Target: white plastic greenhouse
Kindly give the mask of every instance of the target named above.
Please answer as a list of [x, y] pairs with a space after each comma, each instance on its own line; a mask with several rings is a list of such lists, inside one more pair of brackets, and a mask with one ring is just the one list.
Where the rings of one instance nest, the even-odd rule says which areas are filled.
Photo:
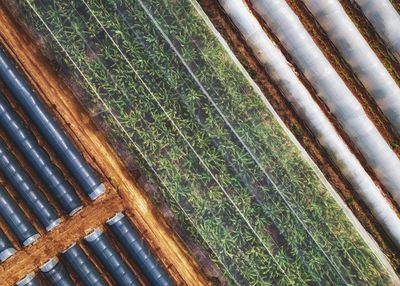
[[389, 47], [396, 58], [400, 61], [400, 34], [399, 30], [400, 24], [400, 16], [397, 12], [392, 5], [389, 0], [352, 0], [357, 3], [362, 10], [364, 14], [375, 28], [379, 35], [385, 42]]
[[340, 52], [343, 57], [351, 67], [353, 71], [394, 127], [397, 132], [400, 133], [400, 89], [394, 80], [375, 54], [367, 42], [362, 36], [350, 18], [337, 0], [303, 0], [303, 1], [327, 34], [330, 39]]
[[290, 53], [298, 67], [315, 89], [318, 96], [322, 99], [339, 122], [354, 144], [359, 149], [382, 183], [391, 194], [398, 204], [400, 203], [400, 162], [398, 158], [368, 117], [363, 108], [312, 39], [298, 18], [285, 1], [281, 0], [250, 0], [255, 9], [262, 17], [267, 25], [278, 38], [286, 50]]

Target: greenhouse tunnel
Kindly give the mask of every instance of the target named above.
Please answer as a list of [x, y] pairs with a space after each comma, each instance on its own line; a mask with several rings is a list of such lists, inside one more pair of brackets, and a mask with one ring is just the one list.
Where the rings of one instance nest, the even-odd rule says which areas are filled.
[[74, 284], [69, 275], [66, 271], [61, 261], [56, 257], [51, 259], [50, 260], [40, 267], [41, 272], [43, 273], [46, 279], [50, 284], [50, 285], [59, 286], [74, 286]]
[[31, 88], [21, 74], [16, 70], [15, 66], [4, 52], [0, 48], [0, 77], [4, 82], [13, 94], [15, 98], [48, 142], [52, 147], [59, 157], [76, 179], [86, 194], [93, 200], [97, 199], [105, 190], [98, 177], [69, 139], [65, 133], [60, 127], [55, 120], [49, 113], [46, 108], [36, 96], [33, 92]]
[[[51, 285], [61, 286], [75, 285], [78, 281], [87, 286], [121, 285], [140, 285], [133, 272], [130, 264], [138, 266], [140, 271], [151, 285], [175, 285], [163, 270], [146, 246], [144, 241], [138, 235], [134, 230], [132, 225], [122, 213], [116, 213], [106, 224], [110, 227], [110, 231], [113, 235], [109, 238], [99, 229], [95, 229], [84, 238], [85, 243], [89, 249], [89, 256], [79, 244], [79, 241], [75, 242], [60, 254], [62, 260], [55, 256], [39, 267], [41, 273], [44, 280]], [[41, 278], [33, 273], [31, 273], [16, 283], [18, 286], [22, 285], [42, 285]], [[119, 244], [128, 251], [128, 255], [127, 259], [123, 258], [114, 247]], [[10, 243], [5, 241], [0, 241], [2, 249], [12, 247]], [[96, 266], [93, 262], [93, 258], [90, 254], [92, 252], [101, 263]], [[112, 281], [105, 277], [106, 272], [112, 277]], [[134, 253], [133, 258], [130, 253]], [[128, 242], [132, 244], [125, 244]]]
[[3, 189], [5, 188], [0, 187], [0, 214], [9, 227], [18, 239], [21, 245], [25, 247], [30, 245], [38, 239], [40, 235], [22, 212], [18, 205], [14, 202], [10, 195]]
[[0, 95], [0, 124], [2, 128], [15, 145], [25, 157], [35, 171], [45, 183], [47, 188], [51, 193], [60, 205], [64, 212], [71, 216], [81, 209], [82, 205], [81, 201], [69, 183], [65, 179], [58, 167], [54, 165], [46, 152], [38, 143], [36, 139], [24, 124], [19, 116], [12, 108], [7, 99]]
[[116, 282], [119, 285], [131, 285], [133, 286], [140, 285], [135, 277], [135, 276], [119, 254], [116, 251], [111, 244], [109, 240], [103, 233], [100, 229], [97, 229], [85, 237], [85, 240], [88, 244], [90, 248], [98, 258]]
[[[0, 76], [17, 99], [36, 104], [27, 109], [36, 111], [40, 116], [28, 114], [50, 146], [54, 148], [62, 163], [66, 165], [68, 169], [73, 168], [72, 174], [89, 198], [94, 200], [104, 193], [104, 187], [95, 173], [84, 160], [72, 143], [44, 107], [35, 97], [29, 86], [12, 65], [4, 53], [0, 51]], [[46, 189], [58, 204], [64, 213], [73, 216], [83, 207], [81, 200], [58, 166], [54, 163], [47, 152], [40, 144], [34, 133], [28, 129], [22, 119], [4, 95], [0, 95], [0, 125], [7, 135], [8, 139], [15, 145], [35, 172], [45, 184]], [[61, 220], [56, 209], [37, 186], [28, 173], [21, 165], [18, 160], [8, 149], [7, 144], [0, 139], [0, 171], [16, 193], [21, 197], [46, 231], [50, 231], [60, 224]], [[135, 230], [132, 225], [121, 212], [111, 219], [107, 223], [119, 242], [125, 248], [134, 264], [138, 266], [148, 280], [154, 285], [173, 285], [171, 280], [150, 252], [143, 240]], [[140, 285], [131, 269], [116, 251], [106, 236], [99, 230], [95, 230], [92, 234], [88, 235], [85, 239], [91, 250], [95, 254], [118, 285]], [[23, 246], [28, 246], [37, 240], [39, 234], [5, 189], [1, 189], [0, 193], [3, 206], [0, 212], [10, 228]], [[109, 285], [78, 244], [74, 243], [61, 254], [78, 278], [85, 285]], [[39, 268], [46, 281], [52, 285], [75, 285], [68, 272], [58, 257], [54, 257]], [[1, 262], [5, 260], [16, 252], [7, 236], [0, 229], [0, 246]], [[40, 279], [33, 274], [29, 274], [18, 282], [17, 285], [41, 285]]]
[[16, 285], [19, 286], [42, 286], [42, 284], [38, 279], [32, 272], [25, 277], [19, 281], [18, 281]]
[[[117, 285], [125, 286], [132, 285], [141, 285], [136, 278], [131, 265], [135, 265], [140, 272], [151, 285], [175, 285], [167, 274], [159, 264], [147, 247], [143, 239], [139, 237], [133, 226], [122, 213], [117, 213], [110, 219], [106, 223], [109, 227], [112, 234], [109, 238], [101, 229], [95, 229], [84, 238], [85, 244], [89, 247], [86, 251], [79, 245], [79, 241], [75, 242], [60, 254], [61, 259], [56, 256], [49, 260], [40, 267], [40, 271], [45, 280], [52, 285], [59, 286], [76, 285], [77, 280], [87, 286], [94, 286]], [[27, 283], [41, 283], [39, 277], [34, 278], [36, 274], [32, 273], [19, 281], [16, 285], [37, 285]], [[116, 247], [117, 245], [126, 250], [128, 254], [127, 258], [122, 257]], [[91, 254], [92, 252], [101, 264], [94, 264], [94, 259]], [[10, 248], [10, 243], [5, 241], [3, 248]], [[108, 277], [105, 273], [109, 274], [112, 280], [111, 282]]]
[[8, 238], [4, 232], [0, 229], [0, 262], [3, 262], [13, 255], [14, 255], [16, 251], [15, 249]]
[[55, 209], [50, 204], [43, 194], [36, 188], [34, 183], [22, 168], [15, 158], [7, 149], [4, 143], [0, 139], [0, 171], [11, 184], [20, 197], [26, 202], [28, 206], [46, 230], [46, 231], [50, 231], [58, 225], [60, 224], [60, 219], [57, 214]]
[[112, 232], [117, 238], [129, 254], [130, 259], [135, 262], [153, 286], [162, 286], [173, 285], [170, 279], [152, 255], [149, 250], [132, 225], [125, 216], [124, 214], [119, 213], [106, 222], [108, 224]]
[[106, 286], [107, 284], [100, 274], [96, 269], [92, 262], [91, 262], [83, 251], [80, 246], [75, 243], [62, 253], [68, 263], [77, 274], [79, 278], [84, 284], [86, 286]]

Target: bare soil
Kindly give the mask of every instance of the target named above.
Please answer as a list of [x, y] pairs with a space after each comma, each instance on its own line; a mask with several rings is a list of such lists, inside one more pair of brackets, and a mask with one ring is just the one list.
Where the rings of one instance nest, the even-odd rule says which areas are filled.
[[399, 14], [400, 14], [400, 1], [398, 0], [390, 0], [392, 4]]
[[[73, 140], [91, 166], [98, 172], [107, 189], [106, 194], [94, 202], [87, 201], [82, 192], [78, 192], [84, 203], [84, 209], [71, 218], [63, 216], [63, 223], [53, 231], [46, 234], [37, 222], [34, 223], [42, 236], [34, 245], [25, 249], [21, 249], [11, 258], [0, 266], [0, 285], [13, 285], [28, 273], [34, 271], [49, 259], [64, 250], [75, 241], [79, 241], [89, 232], [97, 227], [104, 228], [105, 221], [119, 211], [124, 211], [137, 228], [148, 244], [151, 250], [155, 254], [178, 285], [207, 285], [211, 284], [198, 264], [193, 258], [181, 240], [166, 222], [162, 215], [153, 204], [145, 193], [132, 178], [124, 165], [101, 132], [96, 127], [88, 115], [48, 61], [41, 53], [34, 41], [25, 33], [24, 29], [15, 22], [4, 6], [0, 4], [0, 42], [11, 56], [15, 60], [37, 92], [51, 109], [58, 120]], [[4, 138], [9, 146], [40, 188], [46, 193], [44, 186], [35, 176], [22, 157], [0, 131], [0, 137]], [[56, 160], [50, 149], [35, 128], [31, 128], [40, 143], [64, 173], [68, 174], [61, 164]], [[5, 94], [23, 118], [28, 125], [29, 120], [24, 116], [12, 100], [12, 96], [0, 84], [0, 91]], [[70, 175], [66, 178], [78, 191], [79, 188]], [[139, 279], [143, 285], [149, 284], [138, 273]], [[25, 213], [31, 217], [27, 207], [20, 203]], [[0, 221], [0, 228], [5, 227], [4, 222]], [[124, 252], [119, 248], [120, 253], [125, 256]], [[133, 270], [137, 272], [135, 266], [131, 265]], [[12, 191], [6, 184], [7, 190]]]

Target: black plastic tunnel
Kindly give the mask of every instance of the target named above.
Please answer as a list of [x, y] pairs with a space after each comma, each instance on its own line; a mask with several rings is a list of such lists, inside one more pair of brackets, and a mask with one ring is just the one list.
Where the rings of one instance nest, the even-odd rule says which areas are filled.
[[4, 143], [0, 139], [0, 170], [8, 181], [10, 182], [14, 189], [26, 203], [30, 209], [47, 231], [51, 230], [59, 224], [60, 220], [54, 208], [50, 204], [46, 198], [35, 186], [35, 185], [31, 179], [22, 168], [15, 158], [7, 149]]
[[110, 242], [100, 229], [97, 229], [85, 237], [85, 239], [91, 249], [107, 270], [115, 281], [117, 285], [122, 286], [138, 286], [139, 284], [136, 279], [134, 275], [128, 266], [121, 257], [112, 246]]
[[38, 239], [39, 235], [32, 225], [27, 219], [20, 209], [16, 204], [8, 193], [4, 189], [0, 187], [0, 214], [4, 220], [13, 232], [19, 241], [23, 246], [27, 246], [31, 244]]
[[82, 208], [82, 204], [79, 198], [68, 182], [66, 181], [61, 172], [51, 161], [47, 153], [40, 146], [30, 131], [26, 128], [18, 114], [14, 111], [9, 103], [4, 96], [0, 95], [0, 125], [6, 132], [8, 136], [24, 156], [45, 184], [51, 194], [60, 205], [63, 211], [70, 215], [72, 215]]
[[46, 279], [49, 283], [50, 285], [57, 286], [74, 286], [74, 284], [72, 280], [64, 267], [57, 257], [54, 257], [40, 267], [41, 272], [43, 273]]
[[38, 278], [32, 273], [30, 273], [22, 279], [15, 284], [18, 286], [42, 286], [42, 284]]
[[0, 232], [0, 262], [3, 262], [13, 255], [14, 255], [16, 251], [12, 244], [5, 234], [1, 229]]
[[2, 49], [0, 49], [0, 76], [10, 91], [13, 93], [14, 97], [22, 107], [26, 113], [37, 127], [43, 136], [48, 142], [62, 161], [78, 182], [86, 194], [93, 200], [105, 192], [105, 190], [98, 177], [79, 152], [56, 121], [50, 114], [44, 105], [33, 92], [31, 88], [24, 78], [17, 70], [13, 62], [8, 57]]
[[88, 258], [79, 245], [74, 244], [62, 253], [65, 259], [74, 271], [78, 276], [85, 286], [107, 286], [107, 284], [96, 269], [94, 265]]
[[134, 227], [122, 213], [117, 213], [114, 217], [107, 221], [107, 223], [114, 234], [127, 252], [129, 256], [140, 269], [151, 284], [155, 286], [167, 286], [174, 285], [167, 274], [157, 262], [144, 242], [140, 237]]

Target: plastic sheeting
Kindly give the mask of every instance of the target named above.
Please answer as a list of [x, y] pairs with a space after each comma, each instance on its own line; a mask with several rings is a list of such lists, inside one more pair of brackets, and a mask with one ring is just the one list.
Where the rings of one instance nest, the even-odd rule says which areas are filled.
[[38, 143], [32, 133], [26, 128], [18, 114], [13, 109], [6, 99], [0, 94], [0, 125], [15, 145], [24, 156], [45, 184], [51, 194], [60, 205], [63, 210], [71, 216], [83, 207], [79, 198], [68, 182], [66, 181], [61, 172], [51, 161], [48, 155]]
[[43, 273], [50, 285], [55, 286], [73, 286], [75, 285], [69, 276], [64, 267], [56, 256], [40, 267], [41, 272]]
[[[394, 80], [375, 54], [367, 42], [362, 36], [337, 0], [303, 0], [303, 1], [319, 23], [326, 32], [328, 36], [340, 52], [343, 57], [351, 67], [354, 72], [394, 127], [397, 132], [400, 133], [400, 89]], [[396, 34], [400, 35], [400, 20]]]
[[392, 5], [389, 0], [352, 0], [357, 3], [366, 17], [376, 30], [381, 38], [383, 39], [390, 49], [398, 61], [400, 61], [400, 33], [399, 29], [400, 25], [400, 16]]
[[284, 0], [250, 0], [256, 10], [262, 17], [268, 26], [278, 38], [305, 76], [313, 86], [317, 93], [340, 123], [355, 145], [359, 149], [386, 189], [390, 192], [397, 203], [400, 204], [400, 161], [368, 117], [360, 104], [324, 56], [305, 29], [298, 18]]
[[3, 262], [13, 255], [14, 255], [16, 251], [14, 247], [12, 245], [10, 241], [2, 230], [0, 228], [0, 262]]
[[16, 283], [17, 286], [42, 286], [42, 283], [38, 280], [32, 272], [25, 277]]
[[107, 223], [114, 234], [126, 250], [130, 257], [140, 269], [152, 285], [157, 286], [163, 286], [174, 285], [167, 274], [157, 262], [143, 240], [136, 231], [128, 220], [122, 213], [117, 213], [114, 217], [107, 221]]
[[0, 77], [11, 91], [14, 97], [25, 111], [49, 144], [80, 185], [85, 193], [93, 200], [97, 198], [105, 192], [105, 188], [101, 183], [98, 177], [85, 160], [71, 141], [46, 108], [33, 92], [31, 88], [20, 73], [16, 70], [15, 66], [10, 60], [4, 52], [0, 48]]
[[351, 184], [370, 209], [373, 214], [398, 246], [400, 249], [400, 220], [383, 195], [366, 172], [357, 159], [344, 142], [318, 105], [290, 67], [281, 51], [274, 45], [250, 11], [245, 3], [241, 0], [220, 0], [219, 2], [239, 30], [246, 42], [250, 47], [260, 63], [264, 66], [268, 73], [277, 84], [282, 93], [295, 109], [300, 116], [307, 124], [322, 145], [329, 153], [331, 157], [347, 179]]
[[6, 179], [10, 182], [14, 189], [25, 202], [47, 231], [50, 231], [60, 223], [60, 219], [57, 214], [56, 210], [52, 207], [47, 199], [36, 187], [31, 179], [22, 168], [15, 158], [7, 149], [4, 143], [0, 139], [0, 170], [4, 175]]
[[130, 269], [128, 265], [124, 262], [121, 256], [116, 251], [112, 246], [108, 238], [104, 235], [100, 229], [96, 229], [91, 233], [84, 238], [88, 244], [97, 257], [105, 267], [115, 281], [117, 285], [124, 286], [138, 286], [140, 285], [136, 279], [133, 273]]
[[96, 269], [93, 263], [89, 259], [78, 244], [74, 244], [70, 247], [65, 251], [64, 251], [63, 255], [72, 268], [78, 276], [85, 286], [106, 286], [107, 284]]
[[13, 232], [19, 241], [23, 246], [27, 246], [31, 244], [38, 239], [39, 235], [32, 225], [25, 216], [20, 209], [12, 199], [8, 193], [0, 186], [0, 214], [4, 220]]

